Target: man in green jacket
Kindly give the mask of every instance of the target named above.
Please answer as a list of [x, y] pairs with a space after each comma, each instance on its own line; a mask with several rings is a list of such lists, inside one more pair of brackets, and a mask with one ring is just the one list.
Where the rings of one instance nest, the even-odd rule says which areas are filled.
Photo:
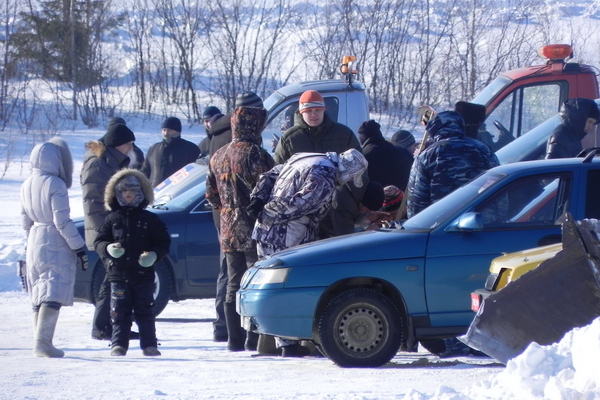
[[299, 107], [294, 116], [294, 126], [283, 133], [275, 150], [274, 159], [277, 164], [284, 164], [293, 154], [301, 152], [310, 152], [321, 153], [332, 152], [341, 153], [351, 148], [361, 151], [361, 147], [357, 137], [350, 128], [340, 123], [334, 122], [325, 112], [325, 102], [320, 93], [315, 90], [308, 90], [303, 93], [299, 100]]

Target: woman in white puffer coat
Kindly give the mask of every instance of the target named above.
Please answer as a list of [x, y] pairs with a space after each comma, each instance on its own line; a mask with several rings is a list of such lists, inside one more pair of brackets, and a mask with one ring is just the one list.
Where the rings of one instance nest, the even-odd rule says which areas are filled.
[[34, 314], [34, 355], [42, 357], [64, 357], [64, 351], [54, 348], [52, 341], [61, 305], [68, 306], [73, 305], [74, 286], [77, 258], [82, 259], [82, 269], [87, 267], [87, 257], [83, 248], [85, 243], [70, 217], [68, 190], [72, 183], [73, 163], [68, 146], [64, 140], [54, 136], [50, 141], [35, 145], [30, 157], [32, 174], [21, 186], [22, 224], [27, 236], [26, 264], [27, 268], [27, 283]]

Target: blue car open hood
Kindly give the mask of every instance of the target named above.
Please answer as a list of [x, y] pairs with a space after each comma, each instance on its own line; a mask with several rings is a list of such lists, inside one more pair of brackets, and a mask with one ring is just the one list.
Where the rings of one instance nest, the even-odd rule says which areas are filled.
[[257, 266], [266, 266], [272, 264], [273, 259], [280, 259], [284, 265], [289, 267], [319, 265], [350, 262], [354, 263], [359, 262], [407, 258], [424, 257], [427, 244], [428, 232], [410, 232], [402, 230], [382, 230], [357, 233], [318, 241], [294, 247], [275, 254], [269, 259], [257, 262]]

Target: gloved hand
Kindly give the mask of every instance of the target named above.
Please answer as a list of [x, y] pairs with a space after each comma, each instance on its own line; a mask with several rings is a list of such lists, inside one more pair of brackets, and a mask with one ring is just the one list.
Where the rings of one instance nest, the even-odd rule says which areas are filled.
[[259, 214], [263, 209], [265, 204], [261, 199], [257, 198], [252, 198], [251, 202], [249, 205], [246, 209], [247, 215], [254, 219], [257, 219]]
[[144, 267], [150, 267], [156, 262], [157, 258], [157, 256], [155, 252], [151, 251], [149, 252], [143, 252], [140, 256], [138, 261], [141, 266]]
[[86, 271], [88, 268], [88, 256], [83, 247], [79, 249], [75, 250], [76, 255], [80, 261], [81, 263], [81, 267], [82, 271]]
[[121, 247], [121, 243], [112, 243], [107, 246], [107, 250], [110, 256], [114, 257], [112, 258], [117, 258], [121, 257], [125, 253], [125, 249]]

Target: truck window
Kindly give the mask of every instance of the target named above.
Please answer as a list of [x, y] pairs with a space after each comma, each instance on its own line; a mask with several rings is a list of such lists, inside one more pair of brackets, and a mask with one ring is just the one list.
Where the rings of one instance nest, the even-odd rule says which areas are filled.
[[509, 131], [512, 136], [516, 138], [527, 132], [554, 115], [559, 111], [562, 101], [563, 96], [561, 96], [563, 90], [560, 83], [553, 83], [549, 84], [521, 87], [512, 92], [506, 97], [502, 101], [488, 117], [486, 121], [486, 127], [495, 137], [496, 142], [498, 139], [499, 131], [502, 127]]

